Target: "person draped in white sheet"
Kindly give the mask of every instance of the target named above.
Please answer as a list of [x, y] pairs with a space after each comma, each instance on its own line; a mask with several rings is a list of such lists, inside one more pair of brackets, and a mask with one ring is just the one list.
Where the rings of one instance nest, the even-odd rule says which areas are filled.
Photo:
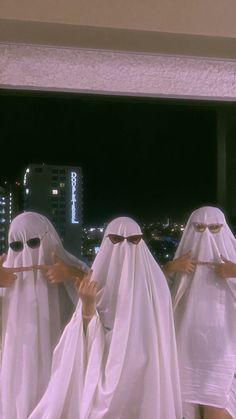
[[[90, 283], [86, 283], [87, 279], [82, 281], [79, 286], [80, 301], [72, 319], [66, 328], [54, 353], [51, 381], [43, 398], [35, 410], [30, 416], [30, 419], [171, 419], [182, 419], [181, 403], [175, 337], [170, 294], [164, 275], [145, 244], [140, 228], [135, 221], [127, 217], [119, 217], [111, 222], [106, 229], [100, 250], [92, 266], [93, 273]], [[96, 304], [97, 311], [95, 313], [95, 289], [97, 289]], [[93, 307], [91, 309], [91, 299], [94, 294]], [[87, 327], [86, 336], [84, 332]]]
[[236, 307], [236, 278], [223, 279], [220, 275], [222, 261], [229, 260], [236, 263], [236, 241], [229, 227], [221, 210], [214, 207], [202, 207], [192, 213], [188, 221], [175, 256], [176, 260], [191, 251], [192, 264], [188, 272], [176, 273], [173, 280], [173, 303], [180, 373], [180, 377], [185, 419], [197, 419], [201, 417], [205, 419], [217, 419], [236, 418], [236, 329], [235, 325]]
[[[77, 273], [88, 270], [87, 266], [77, 258], [66, 252], [56, 231], [47, 218], [39, 214], [31, 212], [25, 212], [16, 217], [11, 223], [9, 231], [9, 249], [5, 261], [1, 267], [2, 278], [8, 278], [5, 282], [8, 287], [1, 290], [1, 301], [2, 325], [1, 329], [2, 345], [0, 386], [0, 419], [26, 419], [42, 396], [47, 386], [50, 376], [52, 355], [56, 344], [78, 301], [78, 296], [72, 280], [61, 284], [50, 284], [50, 282], [60, 282], [65, 274], [60, 268], [64, 266], [59, 262], [53, 264], [53, 252], [66, 263], [72, 265]], [[44, 270], [31, 268], [39, 268], [44, 264]]]

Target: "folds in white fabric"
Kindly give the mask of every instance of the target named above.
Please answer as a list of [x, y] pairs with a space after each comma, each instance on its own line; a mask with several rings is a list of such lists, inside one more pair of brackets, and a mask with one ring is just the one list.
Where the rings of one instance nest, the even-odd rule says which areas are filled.
[[164, 275], [153, 258], [143, 240], [136, 245], [124, 239], [120, 244], [112, 244], [108, 236], [109, 233], [125, 236], [141, 235], [140, 227], [132, 220], [126, 217], [121, 217], [108, 224], [101, 247], [92, 267], [93, 271], [92, 280], [96, 281], [98, 290], [97, 301], [97, 314], [89, 324], [85, 340], [83, 331], [80, 302], [73, 318], [67, 327], [54, 353], [53, 370], [49, 386], [42, 400], [29, 419], [163, 419], [182, 419], [182, 415], [175, 335], [170, 295]]

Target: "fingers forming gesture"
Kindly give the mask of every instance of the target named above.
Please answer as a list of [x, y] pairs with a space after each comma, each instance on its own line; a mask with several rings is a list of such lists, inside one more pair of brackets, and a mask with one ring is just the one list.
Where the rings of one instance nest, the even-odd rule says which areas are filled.
[[16, 273], [28, 271], [32, 271], [33, 270], [33, 266], [27, 267], [15, 267], [11, 268], [5, 267], [3, 265], [6, 259], [6, 255], [4, 254], [0, 256], [0, 287], [10, 287], [14, 282], [17, 278], [17, 277]]
[[83, 271], [76, 267], [68, 265], [54, 253], [53, 254], [53, 264], [51, 265], [44, 265], [38, 266], [38, 269], [44, 270], [44, 274], [47, 279], [51, 284], [56, 283], [61, 283], [65, 281], [70, 280], [75, 281], [78, 276], [80, 279], [84, 277], [85, 273]]
[[76, 283], [76, 287], [80, 298], [82, 302], [82, 311], [84, 316], [89, 317], [93, 315], [96, 309], [96, 302], [97, 286], [95, 282], [91, 281], [92, 271], [91, 269], [90, 272], [86, 275], [82, 281], [79, 279]]
[[196, 266], [196, 262], [192, 259], [192, 254], [191, 250], [190, 250], [182, 256], [166, 263], [163, 268], [163, 270], [166, 276], [168, 276], [172, 274], [173, 273], [178, 273], [182, 272], [183, 273], [192, 274], [195, 270]]
[[232, 277], [236, 277], [236, 264], [228, 260], [221, 255], [222, 263], [216, 264], [215, 267], [215, 271], [217, 275], [224, 279], [226, 279]]

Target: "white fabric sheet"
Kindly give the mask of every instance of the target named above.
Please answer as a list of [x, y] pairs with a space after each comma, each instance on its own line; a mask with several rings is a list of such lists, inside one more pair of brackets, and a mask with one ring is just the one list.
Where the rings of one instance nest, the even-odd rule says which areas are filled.
[[[1, 383], [0, 389], [1, 395], [1, 404], [0, 419], [26, 419], [42, 396], [47, 386], [50, 376], [51, 365], [53, 350], [60, 337], [64, 327], [70, 318], [78, 301], [78, 297], [74, 285], [68, 281], [64, 284], [49, 284], [41, 271], [35, 270], [17, 274], [17, 279], [11, 288], [2, 289], [1, 307], [2, 315], [2, 338]], [[76, 266], [86, 271], [88, 267], [78, 259], [66, 252], [57, 233], [49, 221], [42, 215], [31, 212], [19, 214], [12, 222], [9, 232], [9, 243], [15, 241], [24, 241], [24, 249], [20, 252], [14, 252], [10, 247], [7, 255], [7, 259], [4, 265], [8, 267], [15, 267], [30, 266], [34, 264], [52, 264], [52, 252], [55, 252], [58, 256], [71, 265]], [[42, 238], [40, 248], [32, 249], [26, 244], [27, 240], [36, 237]]]
[[68, 325], [54, 353], [53, 369], [50, 384], [42, 400], [29, 419], [177, 419], [182, 419], [181, 403], [174, 328], [170, 295], [164, 276], [142, 239], [137, 246], [126, 241], [113, 245], [107, 236], [109, 233], [125, 236], [137, 235], [141, 233], [139, 226], [132, 220], [126, 217], [121, 217], [112, 221], [107, 227], [101, 247], [92, 267], [93, 271], [92, 280], [96, 281], [98, 286], [97, 305], [97, 314], [89, 324], [85, 340], [83, 333], [80, 302], [71, 321]]
[[[173, 294], [173, 301], [182, 393], [184, 404], [184, 414], [187, 419], [198, 418], [199, 413], [195, 406], [201, 404], [224, 408], [228, 406], [236, 364], [236, 329], [235, 325], [236, 307], [236, 278], [222, 279], [215, 274], [214, 267], [208, 265], [198, 265], [193, 275], [183, 274], [177, 274], [174, 279]], [[193, 212], [187, 224], [175, 256], [176, 258], [191, 250], [194, 260], [202, 262], [222, 262], [220, 255], [236, 263], [236, 241], [226, 222], [224, 215], [218, 208], [210, 207], [203, 207]], [[223, 224], [219, 233], [214, 234], [207, 229], [202, 233], [195, 231], [193, 223], [216, 224]]]

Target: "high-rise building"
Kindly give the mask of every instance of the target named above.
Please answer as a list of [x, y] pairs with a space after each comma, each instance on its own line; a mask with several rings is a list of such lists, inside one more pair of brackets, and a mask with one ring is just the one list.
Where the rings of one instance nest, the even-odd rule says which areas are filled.
[[11, 184], [5, 181], [0, 188], [0, 254], [7, 252], [7, 243], [9, 226], [11, 222], [14, 217], [19, 211], [20, 186], [19, 182], [15, 182], [15, 184]]
[[80, 167], [60, 166], [41, 164], [30, 164], [25, 171], [23, 183], [24, 187], [24, 210], [30, 210], [38, 212], [46, 216], [52, 223], [55, 227], [66, 249], [76, 256], [80, 256], [81, 244], [82, 222], [82, 171]]
[[7, 242], [7, 235], [9, 223], [8, 221], [7, 198], [6, 189], [2, 187], [0, 187], [0, 254], [6, 252]]

